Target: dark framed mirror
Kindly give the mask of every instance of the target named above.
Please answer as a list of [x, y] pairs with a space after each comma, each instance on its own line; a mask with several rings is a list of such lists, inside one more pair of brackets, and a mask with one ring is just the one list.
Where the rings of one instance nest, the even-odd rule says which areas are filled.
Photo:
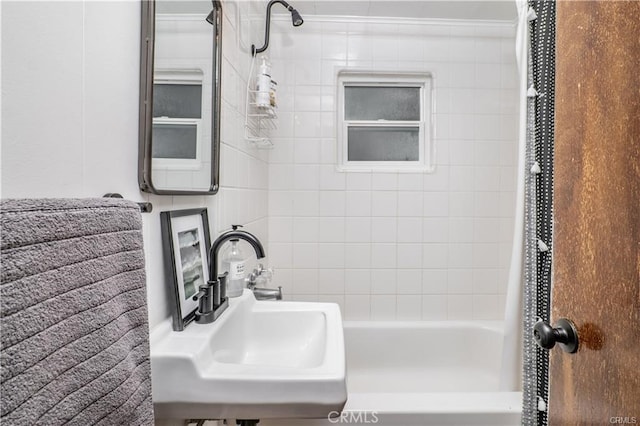
[[219, 187], [220, 124], [222, 48], [222, 2], [215, 0], [142, 0], [140, 105], [138, 180], [142, 191], [164, 195], [215, 194]]

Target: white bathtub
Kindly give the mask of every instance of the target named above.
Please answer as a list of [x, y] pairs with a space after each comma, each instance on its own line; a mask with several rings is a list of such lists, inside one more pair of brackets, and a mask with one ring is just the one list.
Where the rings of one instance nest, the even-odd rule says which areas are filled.
[[348, 400], [341, 418], [329, 420], [263, 420], [260, 425], [302, 426], [339, 424], [401, 426], [452, 425], [458, 426], [473, 425], [499, 426], [506, 425], [521, 425], [521, 392], [499, 392], [499, 377], [503, 336], [501, 322], [468, 322], [441, 321], [425, 322], [360, 322], [346, 321], [344, 325], [347, 360], [347, 378]]

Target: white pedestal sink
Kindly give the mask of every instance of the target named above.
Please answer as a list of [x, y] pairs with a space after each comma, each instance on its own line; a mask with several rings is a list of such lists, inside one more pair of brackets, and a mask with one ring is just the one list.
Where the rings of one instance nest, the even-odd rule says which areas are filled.
[[330, 412], [341, 411], [347, 399], [344, 343], [340, 311], [336, 304], [322, 303], [256, 301], [252, 293], [246, 289], [242, 296], [230, 300], [230, 307], [213, 323], [204, 325], [192, 323], [181, 332], [172, 332], [170, 320], [153, 329], [151, 336], [151, 357], [153, 398], [156, 416], [160, 418], [239, 419], [284, 418], [326, 418]]

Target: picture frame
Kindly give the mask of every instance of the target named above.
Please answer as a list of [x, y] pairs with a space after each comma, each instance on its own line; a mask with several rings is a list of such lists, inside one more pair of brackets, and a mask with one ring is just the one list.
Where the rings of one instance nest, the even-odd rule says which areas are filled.
[[209, 249], [211, 245], [207, 208], [197, 208], [184, 210], [166, 211], [160, 213], [164, 263], [166, 280], [170, 296], [173, 331], [182, 331], [188, 324], [194, 320], [196, 311], [198, 307], [198, 301], [191, 300], [193, 296], [198, 293], [200, 285], [207, 283], [209, 271]]

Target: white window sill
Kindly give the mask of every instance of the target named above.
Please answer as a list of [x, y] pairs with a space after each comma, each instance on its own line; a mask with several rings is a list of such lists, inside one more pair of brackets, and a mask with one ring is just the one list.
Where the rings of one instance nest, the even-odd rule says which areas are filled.
[[335, 169], [339, 172], [360, 173], [423, 173], [430, 174], [435, 173], [435, 166], [395, 166], [373, 165], [337, 165]]

